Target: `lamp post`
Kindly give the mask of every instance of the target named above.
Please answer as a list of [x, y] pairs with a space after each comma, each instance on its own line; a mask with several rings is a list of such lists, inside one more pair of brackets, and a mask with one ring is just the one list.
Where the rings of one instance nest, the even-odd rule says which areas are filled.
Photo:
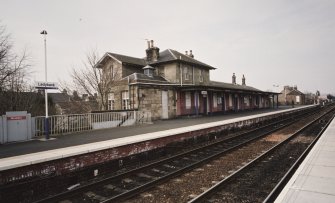
[[[45, 94], [45, 126], [45, 139], [49, 139], [49, 128], [48, 111], [48, 99], [47, 92], [47, 88], [45, 85], [45, 90], [44, 88]], [[46, 30], [42, 30], [40, 34], [44, 35], [44, 43], [45, 59], [45, 84], [46, 86], [47, 84], [47, 56], [46, 39], [47, 32]]]

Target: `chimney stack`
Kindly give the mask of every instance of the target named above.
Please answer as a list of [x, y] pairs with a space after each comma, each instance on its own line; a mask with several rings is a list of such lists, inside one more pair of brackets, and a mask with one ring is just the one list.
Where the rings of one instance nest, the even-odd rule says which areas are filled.
[[236, 78], [235, 73], [233, 73], [232, 80], [232, 84], [236, 84]]
[[245, 77], [243, 73], [242, 81], [242, 85], [246, 86], [245, 79]]
[[152, 62], [157, 61], [159, 57], [159, 49], [158, 47], [154, 47], [154, 42], [155, 41], [152, 40], [148, 41], [148, 49], [146, 49], [146, 57], [147, 55], [146, 59], [149, 63]]

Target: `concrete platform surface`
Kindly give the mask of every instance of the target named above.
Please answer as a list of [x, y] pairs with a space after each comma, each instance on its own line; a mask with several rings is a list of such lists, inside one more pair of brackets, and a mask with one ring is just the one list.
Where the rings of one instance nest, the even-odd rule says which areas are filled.
[[334, 203], [335, 201], [335, 118], [333, 120], [310, 152], [290, 180], [276, 200], [275, 203]]
[[220, 121], [224, 120], [270, 112], [274, 112], [286, 109], [292, 109], [287, 106], [276, 109], [269, 109], [241, 112], [232, 114], [198, 117], [182, 118], [167, 120], [160, 120], [156, 121], [152, 124], [146, 124], [134, 126], [130, 126], [106, 129], [97, 130], [74, 133], [62, 135], [50, 136], [57, 139], [50, 139], [49, 141], [45, 141], [44, 137], [38, 137], [32, 140], [24, 142], [10, 143], [0, 145], [0, 159], [8, 157], [21, 155], [55, 149], [85, 144], [102, 141], [142, 134], [172, 129], [189, 126], [206, 123]]
[[[54, 160], [77, 155], [108, 149], [155, 139], [209, 128], [256, 118], [290, 111], [302, 108], [309, 108], [309, 105], [292, 109], [282, 109], [274, 111], [270, 111], [246, 112], [241, 114], [237, 114], [222, 116], [217, 116], [194, 119], [181, 119], [171, 120], [149, 125], [128, 127], [115, 128], [107, 130], [92, 131], [61, 136], [54, 140], [43, 142], [35, 140], [36, 141], [20, 143], [9, 145], [0, 146], [0, 153], [3, 158], [0, 158], [0, 171]], [[101, 133], [101, 136], [95, 136], [100, 133]]]

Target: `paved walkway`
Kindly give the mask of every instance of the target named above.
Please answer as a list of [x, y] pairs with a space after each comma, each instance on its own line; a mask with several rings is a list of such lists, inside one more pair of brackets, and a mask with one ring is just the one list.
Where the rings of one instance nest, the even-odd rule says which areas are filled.
[[289, 107], [282, 107], [278, 109], [271, 109], [252, 111], [242, 112], [234, 114], [211, 116], [198, 117], [182, 118], [167, 120], [162, 120], [156, 121], [152, 124], [149, 124], [123, 127], [82, 132], [78, 133], [74, 133], [65, 135], [53, 136], [50, 138], [57, 138], [52, 140], [46, 141], [41, 141], [42, 137], [30, 141], [17, 143], [11, 143], [3, 145], [0, 145], [0, 159], [3, 158], [21, 155], [55, 149], [74, 146], [108, 140], [130, 136], [161, 131], [166, 130], [183, 127], [206, 123], [247, 116], [254, 115], [267, 112], [273, 112], [278, 110], [282, 110]]
[[280, 203], [334, 203], [335, 201], [335, 118], [333, 120], [326, 130], [322, 135], [311, 151], [297, 170], [276, 200], [275, 202]]

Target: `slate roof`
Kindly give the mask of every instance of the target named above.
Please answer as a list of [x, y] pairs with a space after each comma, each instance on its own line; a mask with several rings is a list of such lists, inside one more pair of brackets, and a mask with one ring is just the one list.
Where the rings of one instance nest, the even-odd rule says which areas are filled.
[[147, 65], [146, 61], [144, 59], [133, 57], [123, 55], [112, 53], [108, 53], [108, 55], [112, 56], [118, 60], [125, 63], [136, 65], [143, 66]]
[[264, 92], [256, 88], [249, 86], [236, 84], [221, 82], [214, 81], [210, 81], [210, 82], [208, 86], [221, 88], [233, 90], [251, 91], [256, 92]]
[[170, 49], [167, 49], [159, 53], [159, 57], [157, 61], [152, 62], [148, 63], [146, 60], [146, 56], [145, 58], [140, 58], [132, 57], [124, 55], [113, 53], [108, 52], [107, 54], [111, 56], [124, 63], [126, 63], [140, 66], [144, 67], [148, 64], [152, 65], [169, 62], [174, 61], [182, 61], [186, 63], [193, 64], [210, 69], [215, 69], [215, 68], [209, 65], [199, 61], [193, 58], [174, 50]]
[[293, 90], [286, 94], [287, 95], [303, 95], [303, 93], [298, 90], [294, 89]]
[[66, 94], [62, 93], [48, 93], [48, 97], [49, 95], [52, 99], [54, 103], [65, 102], [69, 102], [70, 100], [70, 96]]
[[193, 58], [179, 52], [171, 49], [167, 49], [159, 53], [159, 57], [157, 61], [149, 63], [155, 65], [156, 64], [168, 62], [173, 61], [177, 61], [179, 60], [188, 63], [197, 65], [210, 69], [215, 69], [215, 68], [209, 65], [199, 61]]
[[[172, 84], [164, 78], [160, 76], [156, 76], [150, 77], [144, 74], [140, 73], [134, 73], [130, 75], [129, 76], [130, 82], [133, 83], [131, 82], [137, 83], [141, 82], [146, 83], [150, 83], [167, 84]], [[128, 78], [128, 77], [123, 78], [123, 80], [129, 79]]]

